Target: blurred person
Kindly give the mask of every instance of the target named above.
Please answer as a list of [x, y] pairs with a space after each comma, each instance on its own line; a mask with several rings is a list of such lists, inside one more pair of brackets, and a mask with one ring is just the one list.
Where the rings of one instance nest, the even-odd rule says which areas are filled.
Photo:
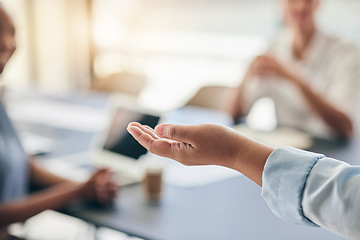
[[[102, 204], [110, 203], [115, 197], [117, 188], [116, 184], [112, 181], [111, 172], [107, 169], [102, 169], [98, 170], [92, 175], [88, 181], [81, 183], [70, 181], [54, 175], [38, 166], [27, 156], [13, 127], [6, 113], [2, 102], [0, 100], [0, 239], [7, 239], [8, 235], [6, 229], [9, 224], [25, 220], [47, 209], [59, 209], [72, 201], [79, 200], [97, 201]], [[0, 4], [0, 74], [2, 73], [6, 65], [16, 48], [15, 37], [15, 29], [11, 19]], [[42, 188], [43, 190], [29, 195], [30, 186]]]
[[307, 226], [320, 226], [328, 230], [350, 239], [360, 239], [360, 167], [355, 166], [315, 153], [300, 150], [290, 147], [283, 147], [275, 149], [254, 141], [227, 127], [213, 124], [203, 124], [187, 126], [164, 124], [157, 126], [154, 130], [147, 126], [143, 126], [138, 123], [132, 123], [128, 125], [128, 130], [136, 140], [151, 152], [161, 156], [171, 158], [185, 165], [217, 165], [233, 169], [242, 173], [257, 184], [262, 187], [262, 196], [274, 213], [279, 217], [287, 221]]
[[267, 53], [254, 59], [237, 90], [236, 96], [231, 104], [230, 109], [235, 121], [247, 115], [254, 102], [263, 97], [269, 97], [275, 102], [275, 112], [278, 124], [300, 129], [322, 137], [340, 137], [349, 138], [354, 132], [354, 124], [358, 106], [360, 86], [360, 56], [359, 49], [354, 45], [346, 42], [339, 38], [327, 34], [317, 27], [315, 16], [320, 4], [319, 0], [281, 0], [285, 27], [269, 47]]

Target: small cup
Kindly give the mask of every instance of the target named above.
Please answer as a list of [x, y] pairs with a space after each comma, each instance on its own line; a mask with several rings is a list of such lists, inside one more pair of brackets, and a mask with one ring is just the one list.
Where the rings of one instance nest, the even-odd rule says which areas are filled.
[[162, 189], [162, 168], [161, 166], [157, 166], [153, 165], [155, 166], [148, 166], [146, 169], [145, 175], [144, 177], [143, 184], [146, 196], [149, 202], [151, 202], [155, 203], [160, 201]]

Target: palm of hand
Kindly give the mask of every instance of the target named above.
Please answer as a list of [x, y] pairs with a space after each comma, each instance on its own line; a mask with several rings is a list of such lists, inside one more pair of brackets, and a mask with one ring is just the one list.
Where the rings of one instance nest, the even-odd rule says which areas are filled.
[[185, 165], [225, 165], [230, 167], [236, 156], [240, 146], [238, 144], [239, 134], [229, 128], [218, 125], [210, 124], [205, 124], [189, 126], [160, 125], [154, 130], [146, 126], [143, 126], [138, 123], [131, 123], [128, 128], [129, 132], [133, 135], [136, 140], [151, 152], [158, 155], [171, 158]]

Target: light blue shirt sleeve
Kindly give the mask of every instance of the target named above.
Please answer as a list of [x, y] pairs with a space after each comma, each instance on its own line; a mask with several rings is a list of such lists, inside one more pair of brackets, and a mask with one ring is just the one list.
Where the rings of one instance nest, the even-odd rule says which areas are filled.
[[313, 226], [320, 226], [347, 238], [360, 240], [360, 167], [356, 166], [350, 166], [349, 164], [318, 154], [300, 150], [289, 147], [284, 147], [275, 150], [268, 158], [263, 171], [263, 182], [262, 195], [268, 205], [277, 216], [287, 221], [304, 225]]
[[290, 147], [283, 147], [273, 151], [268, 158], [263, 171], [262, 195], [268, 205], [272, 210], [275, 215], [287, 221], [299, 224], [313, 226], [317, 226], [317, 225], [304, 216], [301, 202], [304, 188], [308, 175], [318, 160], [324, 157], [324, 155], [307, 152]]

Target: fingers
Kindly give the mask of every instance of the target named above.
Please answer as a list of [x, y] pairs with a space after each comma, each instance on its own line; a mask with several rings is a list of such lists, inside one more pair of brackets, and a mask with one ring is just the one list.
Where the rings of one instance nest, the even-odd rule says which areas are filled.
[[[148, 150], [153, 153], [162, 156], [166, 157], [170, 157], [171, 151], [170, 143], [168, 140], [164, 139], [160, 139], [153, 131], [153, 130], [150, 131], [149, 129], [144, 127], [137, 123], [130, 123], [127, 129], [132, 136], [143, 146]], [[156, 135], [156, 138], [153, 136]], [[157, 140], [156, 142], [155, 144], [155, 140]]]
[[175, 125], [169, 124], [162, 124], [157, 126], [154, 130], [148, 126], [145, 126], [135, 122], [129, 124], [127, 129], [131, 135], [142, 144], [148, 142], [152, 143], [155, 140], [161, 137], [173, 140], [182, 142], [189, 143], [193, 142], [195, 135], [196, 135], [194, 131], [194, 126]]
[[97, 172], [101, 172], [101, 174], [100, 175], [96, 175], [97, 177], [95, 180], [94, 188], [95, 188], [96, 195], [96, 199], [99, 203], [104, 204], [111, 202], [116, 196], [117, 194], [117, 185], [112, 179], [112, 174], [109, 170], [105, 168], [106, 169], [101, 169]]
[[154, 140], [159, 138], [153, 131], [149, 129], [144, 127], [137, 123], [130, 123], [127, 128], [128, 132], [143, 146], [147, 149], [149, 150]]
[[97, 170], [96, 169], [95, 174], [94, 172], [88, 181], [94, 181], [100, 176], [106, 173], [107, 172], [109, 172], [109, 169], [107, 168], [101, 168]]
[[261, 56], [257, 57], [254, 63], [251, 68], [251, 73], [258, 76], [263, 77], [268, 77], [273, 76], [277, 74], [278, 68], [277, 64], [273, 58], [269, 56], [263, 55], [265, 56]]
[[268, 66], [272, 66], [276, 65], [277, 60], [271, 56], [269, 55], [263, 55], [256, 57], [256, 58], [253, 63], [253, 66], [264, 66], [262, 65]]
[[154, 129], [153, 129], [150, 127], [146, 125], [141, 125], [138, 127], [144, 131], [144, 132], [148, 134], [155, 139], [159, 139], [160, 137], [155, 133]]
[[195, 141], [196, 130], [192, 126], [170, 125], [165, 124], [157, 126], [155, 131], [147, 126], [143, 126], [138, 123], [130, 123], [128, 127], [129, 133], [143, 146], [151, 152], [157, 155], [174, 159], [180, 161], [184, 159], [188, 154], [194, 150], [193, 144], [187, 143], [190, 142]]
[[155, 139], [158, 139], [159, 137], [152, 128], [146, 125], [140, 125], [142, 124], [135, 122], [133, 122], [128, 125], [128, 129], [130, 127], [136, 127], [140, 129], [144, 132], [148, 134]]
[[110, 202], [116, 197], [117, 193], [117, 186], [113, 181], [109, 180], [109, 181], [97, 184], [95, 187], [96, 195], [96, 200], [100, 203], [105, 204]]
[[158, 136], [169, 139], [173, 140], [190, 144], [194, 142], [194, 138], [196, 138], [196, 134], [194, 126], [175, 125], [169, 124], [160, 124], [162, 125], [158, 125], [155, 129], [155, 132]]
[[160, 139], [154, 142], [151, 148], [149, 151], [157, 155], [170, 158], [172, 159], [179, 160], [179, 157], [181, 149], [177, 147], [179, 144], [183, 144], [180, 142], [174, 141], [163, 138], [164, 139]]

